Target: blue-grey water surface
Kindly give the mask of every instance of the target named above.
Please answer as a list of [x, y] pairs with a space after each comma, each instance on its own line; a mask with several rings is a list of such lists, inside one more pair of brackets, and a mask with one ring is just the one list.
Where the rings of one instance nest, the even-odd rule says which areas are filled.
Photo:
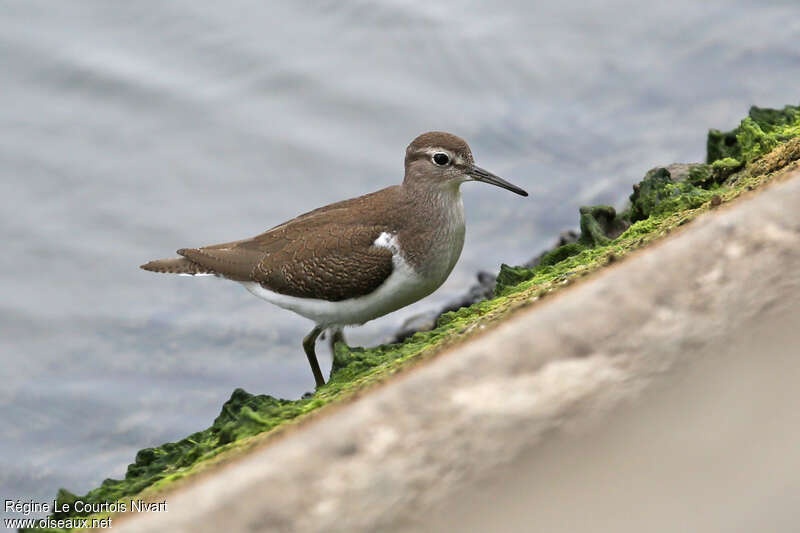
[[0, 318], [0, 498], [47, 500], [62, 486], [81, 494], [107, 477], [120, 477], [138, 449], [177, 439], [208, 426], [235, 387], [294, 399], [314, 385], [299, 339], [312, 327], [309, 321], [258, 300], [230, 281], [154, 275], [137, 269], [146, 260], [173, 255], [174, 249], [248, 237], [311, 208], [400, 182], [405, 145], [420, 132], [436, 128], [454, 132], [469, 140], [478, 163], [530, 191], [527, 199], [481, 184], [464, 184], [467, 238], [462, 258], [448, 282], [430, 298], [348, 333], [353, 344], [376, 344], [408, 316], [432, 308], [467, 289], [478, 269], [496, 270], [501, 262], [521, 263], [552, 242], [559, 231], [576, 226], [578, 205], [596, 203], [622, 205], [633, 184], [654, 164], [703, 160], [707, 127], [733, 128], [751, 104], [779, 106], [800, 101], [800, 10], [797, 3], [738, 0], [651, 2], [625, 1], [379, 2], [110, 2], [101, 0], [68, 2], [4, 2], [0, 30], [0, 143], [2, 260]]

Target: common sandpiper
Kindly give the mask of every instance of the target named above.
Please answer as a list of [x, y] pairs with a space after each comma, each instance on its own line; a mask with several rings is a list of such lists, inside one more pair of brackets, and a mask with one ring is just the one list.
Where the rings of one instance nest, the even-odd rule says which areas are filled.
[[150, 261], [140, 267], [153, 272], [189, 275], [213, 275], [239, 282], [254, 295], [312, 320], [316, 325], [302, 342], [318, 387], [325, 383], [315, 352], [316, 340], [323, 331], [330, 330], [336, 334], [345, 326], [361, 324], [404, 307], [432, 293], [446, 280], [460, 256], [464, 242], [465, 224], [460, 186], [465, 181], [479, 181], [501, 187], [526, 197], [526, 191], [475, 165], [469, 145], [458, 136], [443, 132], [427, 132], [412, 140], [405, 153], [405, 176], [402, 183], [373, 193], [321, 207], [290, 220], [252, 238], [197, 248], [183, 248], [176, 251], [182, 257]]

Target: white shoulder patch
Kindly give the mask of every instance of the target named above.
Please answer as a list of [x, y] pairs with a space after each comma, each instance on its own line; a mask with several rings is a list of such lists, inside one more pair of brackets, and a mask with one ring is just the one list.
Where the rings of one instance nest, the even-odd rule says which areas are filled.
[[374, 246], [386, 248], [392, 251], [393, 254], [397, 254], [399, 251], [399, 244], [396, 235], [386, 232], [382, 232], [378, 238], [373, 242]]

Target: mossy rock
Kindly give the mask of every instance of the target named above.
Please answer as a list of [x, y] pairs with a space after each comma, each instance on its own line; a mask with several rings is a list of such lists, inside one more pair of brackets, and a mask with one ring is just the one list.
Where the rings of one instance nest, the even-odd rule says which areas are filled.
[[707, 164], [699, 164], [691, 164], [688, 173], [687, 181], [694, 186], [704, 188], [708, 188], [717, 181], [716, 180], [712, 173], [711, 166]]
[[613, 207], [604, 205], [599, 205], [595, 206], [584, 206], [579, 208], [581, 234], [578, 241], [579, 244], [586, 248], [593, 248], [599, 246], [606, 245], [625, 231], [631, 225], [626, 215], [622, 216], [618, 216], [616, 211]]
[[[652, 216], [682, 210], [696, 208], [710, 199], [713, 195], [710, 191], [718, 181], [723, 179], [719, 174], [715, 174], [714, 166], [697, 165], [694, 171], [690, 170], [688, 174], [688, 178], [682, 181], [673, 181], [669, 170], [665, 167], [658, 167], [648, 171], [645, 177], [638, 185], [634, 186], [634, 191], [630, 198], [631, 207], [629, 217], [631, 222], [645, 220]], [[697, 182], [704, 186], [696, 186]]]
[[715, 183], [720, 183], [726, 180], [730, 176], [742, 168], [745, 165], [740, 161], [734, 158], [726, 157], [726, 158], [714, 161], [711, 167], [711, 174]]
[[760, 156], [772, 150], [780, 143], [800, 135], [800, 106], [787, 105], [781, 110], [755, 107], [751, 107], [748, 115], [736, 129], [725, 132], [714, 129], [709, 131], [707, 142], [707, 155], [706, 160], [709, 164], [729, 158], [736, 160], [743, 164], [751, 162]]
[[539, 262], [538, 266], [552, 266], [570, 257], [578, 254], [587, 248], [587, 246], [578, 242], [563, 245], [543, 255]]
[[509, 288], [531, 279], [538, 273], [551, 266], [561, 262], [568, 258], [579, 254], [585, 250], [607, 245], [626, 230], [630, 225], [626, 215], [620, 216], [613, 207], [602, 205], [596, 206], [584, 206], [579, 209], [581, 234], [577, 242], [560, 246], [543, 255], [536, 266], [530, 267], [513, 267], [503, 263], [497, 278], [495, 289], [495, 296], [501, 296]]
[[538, 266], [532, 268], [520, 267], [513, 267], [503, 263], [498, 274], [495, 289], [495, 295], [499, 296], [503, 294], [507, 288], [515, 286], [532, 278], [537, 269], [542, 267]]
[[633, 192], [630, 197], [630, 220], [633, 222], [646, 219], [654, 213], [656, 206], [668, 198], [669, 194], [666, 190], [666, 186], [672, 182], [670, 172], [665, 168], [660, 167], [649, 170], [643, 180], [633, 187]]

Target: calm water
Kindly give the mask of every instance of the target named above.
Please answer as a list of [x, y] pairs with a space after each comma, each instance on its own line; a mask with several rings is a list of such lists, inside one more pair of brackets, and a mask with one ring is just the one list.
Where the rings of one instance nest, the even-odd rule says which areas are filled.
[[293, 398], [314, 387], [300, 343], [311, 323], [260, 301], [230, 281], [157, 276], [137, 269], [144, 260], [172, 255], [174, 249], [247, 237], [311, 208], [400, 182], [405, 145], [417, 134], [430, 128], [454, 131], [469, 140], [478, 162], [530, 191], [528, 200], [478, 183], [464, 185], [468, 236], [461, 260], [446, 286], [424, 301], [349, 333], [351, 343], [376, 344], [406, 317], [431, 308], [468, 288], [475, 271], [526, 260], [576, 222], [578, 205], [601, 202], [620, 205], [637, 179], [654, 164], [702, 160], [707, 127], [732, 128], [753, 103], [776, 106], [800, 101], [800, 17], [794, 0], [782, 2], [680, 0], [658, 7], [634, 1], [424, 3], [399, 0], [376, 6], [366, 2], [225, 2], [116, 3], [98, 2], [4, 2], [0, 31], [0, 170], [2, 177], [0, 236], [3, 242], [0, 317], [0, 497], [50, 499], [60, 485], [81, 493], [108, 477], [120, 477], [138, 449], [176, 439], [208, 426], [234, 388]]

